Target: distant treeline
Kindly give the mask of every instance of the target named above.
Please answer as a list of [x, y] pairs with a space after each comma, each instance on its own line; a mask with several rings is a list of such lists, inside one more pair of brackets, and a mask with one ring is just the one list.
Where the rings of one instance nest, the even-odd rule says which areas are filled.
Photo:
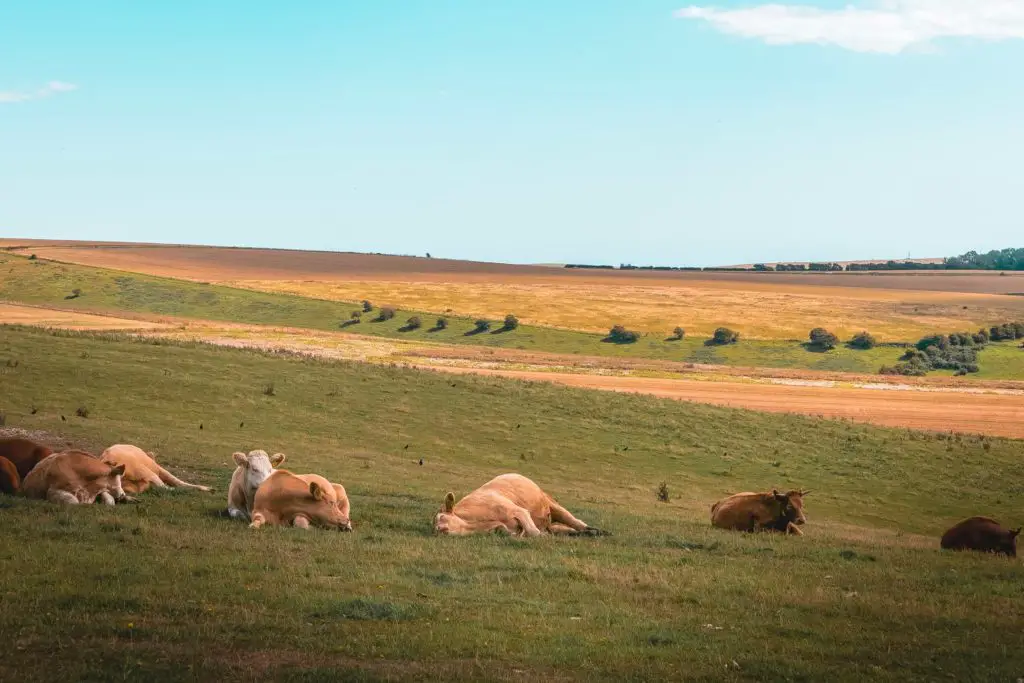
[[703, 267], [663, 266], [639, 266], [624, 263], [617, 266], [610, 265], [566, 264], [565, 268], [670, 271], [735, 272], [826, 272], [956, 270], [977, 270], [1024, 271], [1024, 248], [996, 250], [983, 254], [971, 251], [959, 256], [944, 258], [942, 262], [922, 262], [910, 260], [895, 260], [853, 263], [844, 265], [836, 262], [782, 263], [771, 265], [759, 263], [749, 267]]

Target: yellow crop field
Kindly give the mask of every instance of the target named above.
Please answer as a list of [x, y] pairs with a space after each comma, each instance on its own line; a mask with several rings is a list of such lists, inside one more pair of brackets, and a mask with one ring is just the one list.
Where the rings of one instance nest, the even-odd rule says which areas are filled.
[[754, 283], [685, 281], [681, 283], [643, 282], [538, 282], [523, 278], [503, 278], [497, 281], [352, 281], [247, 280], [230, 283], [235, 286], [271, 292], [283, 292], [318, 298], [354, 302], [369, 298], [373, 303], [443, 314], [497, 318], [511, 312], [527, 324], [595, 332], [606, 331], [616, 323], [641, 332], [667, 334], [678, 325], [686, 329], [688, 334], [709, 335], [716, 327], [728, 326], [753, 339], [805, 339], [811, 327], [822, 326], [845, 338], [865, 329], [884, 341], [908, 341], [936, 331], [973, 330], [981, 326], [1024, 317], [1024, 298], [1001, 295], [794, 285], [761, 285]]

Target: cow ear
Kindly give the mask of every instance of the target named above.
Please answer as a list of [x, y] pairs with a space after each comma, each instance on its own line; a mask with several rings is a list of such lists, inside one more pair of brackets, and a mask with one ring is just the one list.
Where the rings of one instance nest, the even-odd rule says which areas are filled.
[[111, 476], [123, 476], [125, 469], [125, 464], [119, 464], [112, 467], [111, 470]]
[[244, 467], [248, 465], [247, 457], [245, 453], [241, 452], [235, 452], [232, 456], [235, 463], [239, 466]]
[[772, 492], [773, 498], [777, 500], [785, 500], [786, 498], [785, 494], [780, 494], [778, 490], [773, 488]]
[[454, 493], [450, 492], [445, 496], [444, 507], [444, 511], [447, 513], [451, 513], [453, 510], [455, 502], [455, 498]]
[[270, 461], [273, 467], [278, 467], [284, 462], [286, 458], [285, 454], [281, 453], [277, 453], [270, 457]]
[[309, 486], [310, 493], [315, 501], [320, 501], [324, 499], [326, 494], [319, 484], [315, 482], [311, 482]]

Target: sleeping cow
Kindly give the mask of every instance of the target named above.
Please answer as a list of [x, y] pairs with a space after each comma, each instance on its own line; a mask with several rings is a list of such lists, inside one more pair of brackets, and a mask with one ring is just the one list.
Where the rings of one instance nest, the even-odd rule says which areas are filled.
[[37, 463], [52, 454], [52, 450], [46, 446], [26, 438], [16, 437], [0, 438], [0, 456], [10, 461], [15, 467], [22, 481]]
[[21, 478], [14, 464], [7, 458], [0, 456], [0, 493], [11, 495], [17, 494], [20, 489]]
[[809, 491], [792, 490], [783, 494], [774, 490], [766, 493], [747, 492], [735, 494], [714, 504], [711, 509], [711, 520], [714, 527], [751, 532], [756, 531], [775, 531], [798, 535], [803, 535], [798, 526], [807, 522], [803, 510], [803, 498]]
[[280, 452], [270, 457], [264, 450], [253, 450], [247, 455], [241, 452], [234, 453], [233, 458], [237, 466], [232, 476], [228, 493], [228, 502], [227, 513], [233, 519], [241, 519], [247, 521], [251, 519], [256, 492], [261, 484], [273, 473], [275, 467], [281, 466], [285, 459], [285, 455]]
[[1011, 557], [1016, 557], [1016, 551], [1017, 539], [1022, 529], [1009, 530], [1003, 527], [993, 519], [985, 517], [971, 517], [950, 528], [941, 538], [941, 548], [952, 550], [970, 550], [984, 552], [1005, 554]]
[[179, 479], [159, 465], [151, 456], [141, 449], [132, 445], [114, 445], [104, 451], [100, 457], [102, 461], [112, 466], [119, 465], [124, 467], [123, 486], [128, 493], [143, 493], [152, 486], [159, 488], [180, 487], [197, 489], [203, 491], [212, 491], [209, 487], [188, 483]]
[[503, 474], [491, 480], [456, 503], [454, 493], [448, 493], [443, 506], [434, 519], [434, 529], [438, 534], [466, 535], [497, 530], [520, 536], [536, 537], [545, 533], [560, 534], [598, 534], [603, 533], [576, 518], [541, 489], [536, 483], [519, 474]]
[[66, 451], [49, 456], [34, 467], [22, 483], [22, 493], [28, 497], [48, 500], [55, 503], [77, 504], [91, 504], [95, 502], [113, 505], [117, 502], [128, 502], [133, 500], [125, 495], [121, 482], [125, 469], [123, 465], [112, 466], [88, 453], [80, 451]]
[[254, 500], [250, 528], [257, 529], [265, 525], [278, 526], [293, 526], [305, 529], [312, 525], [333, 528], [343, 531], [351, 531], [350, 506], [345, 490], [341, 485], [332, 483], [323, 477], [315, 474], [297, 475], [285, 470], [275, 470], [258, 488]]

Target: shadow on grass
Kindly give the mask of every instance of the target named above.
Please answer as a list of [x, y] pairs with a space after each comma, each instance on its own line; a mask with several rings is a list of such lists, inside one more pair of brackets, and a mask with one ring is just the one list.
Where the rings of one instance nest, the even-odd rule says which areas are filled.
[[358, 320], [348, 320], [341, 323], [339, 327], [341, 328], [345, 328], [359, 324], [362, 321]]
[[474, 328], [466, 332], [462, 335], [468, 337], [474, 336], [488, 332], [490, 328]]
[[513, 331], [516, 328], [504, 326], [493, 330], [489, 332], [492, 334], [500, 334]]
[[802, 348], [806, 351], [813, 353], [826, 353], [832, 350], [832, 348], [827, 347], [809, 342], [804, 342], [800, 344]]

